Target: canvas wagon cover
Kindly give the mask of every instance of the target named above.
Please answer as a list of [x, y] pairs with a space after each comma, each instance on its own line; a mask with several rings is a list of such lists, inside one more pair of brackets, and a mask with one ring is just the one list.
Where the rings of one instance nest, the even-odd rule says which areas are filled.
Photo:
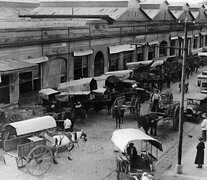
[[60, 83], [58, 87], [58, 90], [62, 92], [76, 92], [87, 91], [91, 91], [97, 89], [97, 81], [93, 78], [82, 78], [84, 79], [72, 80], [64, 83]]
[[18, 136], [21, 135], [32, 133], [39, 131], [56, 127], [56, 123], [55, 119], [51, 116], [42, 116], [44, 117], [39, 117], [30, 119], [17, 122], [6, 124], [4, 127], [6, 131], [10, 132], [10, 134], [14, 134]]
[[115, 145], [123, 152], [125, 151], [126, 147], [127, 146], [129, 142], [137, 140], [140, 141], [144, 140], [149, 142], [151, 144], [157, 148], [162, 151], [162, 145], [159, 141], [155, 139], [150, 136], [149, 136], [140, 130], [138, 129], [129, 128], [127, 129], [123, 129], [115, 130], [112, 135], [112, 137], [111, 139], [114, 144]]
[[207, 94], [201, 93], [191, 93], [188, 97], [187, 95], [187, 99], [190, 99], [201, 100], [201, 101], [207, 98]]
[[129, 79], [131, 77], [133, 77], [133, 70], [122, 70], [118, 71], [114, 71], [106, 72], [105, 75], [108, 76], [115, 76], [119, 78], [120, 80]]
[[55, 94], [53, 95], [57, 94], [61, 92], [55, 90], [51, 88], [45, 88], [47, 89], [42, 89], [39, 91], [39, 95], [41, 98], [49, 100], [49, 96], [53, 94]]
[[147, 67], [151, 65], [152, 65], [153, 61], [151, 60], [146, 60], [148, 61], [144, 61], [134, 62], [126, 63], [127, 68], [131, 70], [136, 70], [142, 67]]

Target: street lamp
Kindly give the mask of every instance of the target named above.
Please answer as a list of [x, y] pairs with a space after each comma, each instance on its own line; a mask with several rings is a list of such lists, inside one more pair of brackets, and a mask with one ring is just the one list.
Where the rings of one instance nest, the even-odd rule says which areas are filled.
[[180, 101], [181, 101], [180, 105], [179, 122], [179, 131], [178, 136], [179, 140], [178, 145], [178, 152], [176, 169], [176, 173], [178, 174], [182, 174], [182, 163], [181, 165], [182, 159], [182, 149], [183, 135], [183, 131], [184, 113], [184, 98], [185, 80], [185, 64], [187, 53], [187, 19], [185, 19], [184, 26], [184, 40], [183, 57], [182, 68], [181, 85], [181, 97]]

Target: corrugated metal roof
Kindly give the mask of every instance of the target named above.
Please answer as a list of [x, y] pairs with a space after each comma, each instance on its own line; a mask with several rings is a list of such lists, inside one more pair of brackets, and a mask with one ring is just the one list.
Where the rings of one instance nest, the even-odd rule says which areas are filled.
[[195, 3], [191, 3], [193, 4], [189, 3], [190, 8], [198, 8], [198, 9], [203, 6], [204, 8], [203, 4]]
[[192, 16], [193, 14], [194, 19], [196, 19], [199, 15], [199, 11], [191, 11]]
[[142, 7], [142, 9], [146, 14], [146, 16], [147, 14], [149, 18], [150, 16], [150, 19], [154, 19], [156, 16], [160, 11], [160, 9], [143, 9]]
[[0, 19], [11, 18], [17, 18], [19, 17], [19, 13], [28, 13], [32, 10], [34, 9], [30, 8], [20, 8], [4, 7], [0, 7]]
[[170, 10], [173, 15], [174, 15], [176, 19], [179, 19], [184, 12], [185, 11], [179, 10]]
[[43, 7], [39, 7], [37, 8], [30, 12], [32, 13], [27, 13], [30, 15], [108, 15], [113, 19], [117, 19], [128, 9], [126, 8], [95, 8], [97, 7], [91, 8], [87, 7], [85, 8], [81, 7], [75, 8], [65, 7], [53, 8]]
[[145, 0], [139, 4], [161, 4], [167, 1], [165, 0]]
[[188, 3], [186, 2], [182, 1], [184, 2], [169, 2], [169, 7], [172, 6], [179, 6], [177, 7], [181, 6], [182, 7], [186, 5]]

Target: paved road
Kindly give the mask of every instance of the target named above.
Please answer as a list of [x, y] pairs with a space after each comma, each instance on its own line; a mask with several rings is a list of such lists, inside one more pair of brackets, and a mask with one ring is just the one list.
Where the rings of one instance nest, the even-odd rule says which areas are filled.
[[[83, 180], [81, 179], [88, 180], [112, 180], [116, 179], [114, 171], [116, 167], [115, 161], [116, 155], [113, 151], [113, 146], [110, 139], [113, 131], [115, 130], [115, 122], [113, 121], [111, 116], [108, 116], [106, 111], [101, 111], [98, 115], [94, 114], [89, 115], [86, 122], [82, 123], [76, 124], [79, 128], [82, 128], [87, 131], [88, 137], [88, 141], [84, 147], [80, 148], [76, 147], [71, 154], [73, 161], [68, 161], [66, 152], [60, 153], [60, 157], [58, 159], [59, 164], [52, 166], [48, 173], [41, 177], [36, 178], [31, 176], [25, 172], [25, 169], [17, 170], [14, 160], [11, 159], [7, 165], [4, 164], [2, 160], [2, 153], [0, 156], [0, 167], [1, 171], [0, 175], [0, 179], [5, 180], [11, 179], [12, 180], [34, 180], [38, 179], [47, 180]], [[167, 123], [160, 122], [158, 129], [158, 138], [163, 144], [164, 152], [159, 154], [161, 161], [158, 161], [157, 166], [158, 174], [164, 171], [168, 168], [173, 165], [176, 160], [176, 150], [177, 132], [171, 130], [165, 133], [166, 129], [170, 128], [172, 126], [171, 122]], [[134, 116], [129, 114], [128, 112], [125, 117], [124, 123], [121, 128], [137, 128], [137, 123]], [[173, 91], [175, 100], [180, 100], [180, 94], [178, 86], [178, 82], [171, 85], [170, 91], [171, 89]], [[198, 91], [196, 84], [196, 78], [191, 76], [189, 89], [189, 93], [193, 92]], [[144, 103], [141, 109], [141, 113], [144, 114], [148, 112], [149, 103]], [[188, 135], [189, 131], [196, 126], [193, 124], [186, 124], [185, 134]], [[206, 68], [202, 67], [199, 71], [200, 72]], [[168, 150], [174, 147], [173, 152]], [[166, 151], [170, 153], [166, 155]], [[165, 88], [164, 88], [164, 90], [170, 90]]]

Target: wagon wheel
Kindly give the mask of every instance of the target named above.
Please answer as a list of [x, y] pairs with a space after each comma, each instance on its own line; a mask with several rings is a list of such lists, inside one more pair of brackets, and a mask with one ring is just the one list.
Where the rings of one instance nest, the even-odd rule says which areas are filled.
[[14, 113], [16, 114], [9, 114], [7, 118], [6, 117], [6, 122], [9, 123], [21, 121], [23, 120], [23, 118], [20, 114]]
[[39, 145], [31, 149], [27, 156], [26, 161], [26, 168], [28, 173], [33, 176], [40, 176], [44, 174], [48, 171], [51, 166], [53, 161], [53, 157], [52, 152], [47, 146], [43, 145]]
[[178, 130], [179, 122], [179, 113], [180, 105], [176, 105], [175, 109], [174, 107], [173, 118], [173, 126], [174, 130]]

